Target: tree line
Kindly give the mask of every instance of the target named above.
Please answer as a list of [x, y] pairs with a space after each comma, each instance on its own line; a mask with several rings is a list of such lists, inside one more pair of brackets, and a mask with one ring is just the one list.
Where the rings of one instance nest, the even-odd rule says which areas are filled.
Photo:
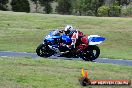
[[[76, 15], [93, 16], [123, 16], [121, 15], [126, 16], [132, 16], [132, 0], [11, 0], [10, 4], [12, 8], [13, 11], [20, 12], [30, 12], [30, 8], [33, 8], [31, 7], [30, 7], [30, 3], [29, 1], [33, 2], [35, 6], [36, 12], [37, 12], [38, 5], [41, 5], [43, 8], [44, 6], [43, 11], [48, 14], [51, 13], [52, 13], [53, 8], [55, 8], [56, 13], [61, 14], [69, 14]], [[4, 11], [8, 10], [7, 5], [8, 2], [9, 4], [9, 0], [0, 0], [0, 10], [6, 10]], [[57, 6], [54, 7], [50, 4], [53, 3], [57, 3]]]

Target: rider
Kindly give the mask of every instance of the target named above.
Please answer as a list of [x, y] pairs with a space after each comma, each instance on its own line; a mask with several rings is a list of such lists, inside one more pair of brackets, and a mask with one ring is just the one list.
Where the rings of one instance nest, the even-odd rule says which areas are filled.
[[64, 30], [65, 34], [69, 36], [72, 40], [72, 42], [69, 46], [68, 44], [67, 47], [73, 49], [73, 50], [77, 50], [77, 52], [86, 48], [87, 46], [88, 48], [88, 40], [86, 35], [85, 35], [81, 32], [75, 29], [70, 25], [67, 25]]

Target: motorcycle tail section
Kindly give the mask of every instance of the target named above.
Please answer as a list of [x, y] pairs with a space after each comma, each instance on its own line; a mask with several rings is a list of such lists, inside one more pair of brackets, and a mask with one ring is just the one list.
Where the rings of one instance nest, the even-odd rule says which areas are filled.
[[88, 36], [89, 45], [95, 45], [100, 44], [106, 39], [104, 37], [97, 35], [92, 35]]

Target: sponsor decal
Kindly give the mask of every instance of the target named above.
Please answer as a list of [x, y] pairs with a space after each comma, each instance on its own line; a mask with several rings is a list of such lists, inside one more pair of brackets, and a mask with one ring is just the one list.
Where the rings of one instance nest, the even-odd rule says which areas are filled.
[[95, 85], [116, 85], [120, 86], [123, 85], [131, 85], [131, 80], [93, 80], [88, 78], [88, 71], [85, 72], [84, 69], [83, 67], [81, 71], [82, 77], [79, 78], [79, 81], [82, 86]]

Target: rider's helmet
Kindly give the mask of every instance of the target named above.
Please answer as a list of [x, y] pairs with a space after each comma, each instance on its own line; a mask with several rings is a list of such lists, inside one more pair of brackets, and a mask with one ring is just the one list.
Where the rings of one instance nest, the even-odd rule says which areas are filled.
[[69, 34], [72, 30], [74, 30], [72, 26], [71, 25], [67, 25], [64, 30], [65, 34]]

